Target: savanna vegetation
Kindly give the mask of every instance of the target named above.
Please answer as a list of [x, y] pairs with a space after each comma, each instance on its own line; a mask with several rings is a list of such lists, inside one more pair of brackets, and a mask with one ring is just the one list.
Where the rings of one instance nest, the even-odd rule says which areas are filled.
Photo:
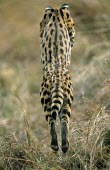
[[[110, 0], [77, 0], [79, 1], [63, 0], [49, 0], [45, 1], [41, 0], [29, 0], [25, 1], [21, 0], [0, 0], [0, 170], [31, 170], [35, 169], [46, 170], [96, 170], [101, 169], [106, 170], [110, 170], [110, 17]], [[50, 138], [48, 129], [40, 102], [39, 91], [42, 78], [42, 68], [40, 58], [40, 49], [39, 24], [43, 16], [44, 12], [46, 6], [59, 7], [65, 3], [69, 4], [71, 15], [75, 22], [76, 35], [75, 38], [75, 44], [72, 51], [71, 62], [71, 74], [74, 91], [74, 101], [72, 107], [72, 113], [70, 125], [70, 150], [64, 155], [60, 149], [56, 154], [51, 151], [49, 146]], [[57, 121], [57, 128], [59, 140], [60, 142], [60, 124], [58, 119]]]

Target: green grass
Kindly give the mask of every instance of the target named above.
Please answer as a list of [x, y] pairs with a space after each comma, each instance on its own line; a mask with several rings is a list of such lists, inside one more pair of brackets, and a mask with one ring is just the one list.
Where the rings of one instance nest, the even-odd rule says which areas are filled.
[[[34, 169], [51, 170], [85, 170], [110, 169], [110, 88], [110, 38], [109, 34], [110, 30], [109, 14], [110, 8], [110, 4], [109, 0], [99, 0], [101, 1], [94, 0], [90, 2], [88, 1], [80, 0], [77, 2], [67, 1], [70, 7], [71, 14], [75, 21], [76, 36], [75, 37], [75, 44], [72, 51], [71, 62], [71, 74], [74, 90], [74, 101], [72, 107], [72, 114], [70, 124], [70, 148], [67, 154], [63, 154], [61, 150], [56, 154], [51, 151], [49, 145], [50, 141], [49, 130], [47, 125], [45, 119], [39, 96], [40, 86], [42, 79], [42, 70], [40, 54], [39, 24], [43, 16], [44, 12], [46, 6], [58, 7], [65, 3], [63, 0], [59, 1], [31, 1], [6, 0], [4, 1], [0, 1], [0, 23], [1, 27], [0, 38], [1, 39], [0, 44], [0, 169], [13, 170], [30, 170]], [[60, 124], [57, 120], [57, 127], [59, 143], [59, 147], [61, 145], [60, 136]]]

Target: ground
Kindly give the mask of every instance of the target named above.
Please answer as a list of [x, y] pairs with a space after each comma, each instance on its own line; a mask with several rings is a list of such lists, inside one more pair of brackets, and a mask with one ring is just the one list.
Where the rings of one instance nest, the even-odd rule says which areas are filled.
[[[75, 44], [72, 51], [71, 62], [71, 74], [74, 91], [74, 101], [72, 107], [72, 114], [70, 124], [70, 150], [64, 155], [60, 149], [57, 153], [53, 153], [50, 149], [49, 145], [50, 141], [49, 130], [46, 123], [42, 107], [40, 101], [39, 91], [42, 80], [42, 68], [40, 56], [39, 24], [44, 14], [45, 8], [46, 6], [59, 7], [66, 2], [63, 0], [57, 1], [29, 0], [25, 1], [17, 0], [1, 0], [0, 3], [0, 151], [0, 169], [13, 170], [19, 170], [24, 169], [29, 170], [33, 169], [52, 170], [61, 170], [65, 169], [72, 170], [84, 170], [82, 169], [92, 170], [103, 169], [110, 170], [110, 89], [110, 23], [109, 19], [110, 9], [110, 0], [94, 0], [90, 1], [86, 0], [72, 1], [66, 1], [69, 6], [71, 15], [75, 22], [76, 35], [75, 38]], [[57, 127], [59, 142], [60, 147], [60, 127], [59, 120], [57, 120]]]

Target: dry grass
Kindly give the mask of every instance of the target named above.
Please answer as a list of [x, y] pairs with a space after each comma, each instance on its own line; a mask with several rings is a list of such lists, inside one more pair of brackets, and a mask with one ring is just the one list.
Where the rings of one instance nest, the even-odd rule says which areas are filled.
[[[39, 132], [32, 130], [30, 127], [26, 117], [26, 112], [24, 108], [22, 108], [23, 116], [24, 118], [25, 130], [24, 130], [17, 132], [13, 132], [9, 130], [3, 129], [1, 130], [5, 131], [5, 135], [2, 136], [1, 151], [2, 158], [4, 161], [4, 166], [3, 164], [4, 169], [27, 169], [25, 168], [34, 169], [70, 169], [75, 169], [73, 170], [82, 169], [80, 170], [87, 169], [100, 169], [104, 168], [109, 167], [110, 139], [110, 116], [106, 113], [105, 108], [101, 108], [98, 113], [96, 113], [92, 116], [90, 120], [86, 121], [75, 121], [71, 123], [70, 133], [71, 135], [70, 140], [71, 146], [70, 144], [70, 149], [66, 155], [63, 155], [61, 151], [60, 151], [56, 154], [51, 152], [48, 147], [48, 142], [49, 138], [44, 140], [44, 136], [48, 135], [45, 129], [42, 133], [43, 136], [40, 136]], [[42, 137], [43, 141], [40, 141]]]
[[[60, 6], [65, 3], [63, 0], [52, 2], [54, 1], [34, 1], [36, 0], [28, 1], [14, 0], [6, 1], [1, 0], [0, 3], [0, 40], [0, 119], [0, 169], [13, 170], [25, 170], [37, 169], [48, 170], [61, 170], [65, 169], [72, 170], [94, 170], [101, 169], [110, 170], [110, 24], [109, 20], [110, 2], [109, 0], [92, 0], [94, 1], [81, 0], [74, 2], [67, 0], [66, 2], [69, 4], [71, 13], [76, 23], [76, 41], [72, 52], [71, 63], [71, 74], [74, 90], [74, 100], [72, 108], [72, 114], [70, 126], [70, 148], [66, 155], [62, 154], [61, 150], [56, 154], [51, 151], [49, 147], [50, 140], [48, 128], [46, 124], [42, 109], [40, 102], [39, 91], [42, 78], [42, 69], [40, 61], [39, 40], [39, 24], [44, 13], [44, 8], [49, 5], [55, 7]], [[60, 131], [59, 120], [57, 125], [58, 137], [60, 146]]]

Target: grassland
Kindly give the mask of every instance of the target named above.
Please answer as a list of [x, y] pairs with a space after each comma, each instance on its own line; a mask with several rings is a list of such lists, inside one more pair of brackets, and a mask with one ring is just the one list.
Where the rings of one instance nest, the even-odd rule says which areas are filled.
[[[74, 101], [72, 107], [72, 113], [70, 127], [70, 148], [66, 155], [62, 154], [61, 150], [56, 154], [51, 151], [49, 147], [50, 139], [48, 129], [40, 102], [39, 91], [42, 78], [42, 68], [40, 60], [40, 49], [39, 28], [39, 24], [43, 16], [45, 7], [48, 6], [58, 7], [65, 3], [63, 0], [57, 1], [29, 0], [25, 1], [17, 0], [1, 0], [0, 3], [0, 170], [30, 170], [34, 169], [49, 170], [94, 170], [101, 169], [110, 170], [110, 22], [109, 18], [110, 14], [110, 0], [94, 0], [90, 1], [86, 0], [73, 1], [67, 0], [66, 2], [70, 7], [71, 14], [75, 21], [76, 35], [74, 47], [72, 51], [71, 62], [71, 74], [74, 90]], [[57, 128], [60, 146], [60, 132], [59, 119], [57, 122]]]

